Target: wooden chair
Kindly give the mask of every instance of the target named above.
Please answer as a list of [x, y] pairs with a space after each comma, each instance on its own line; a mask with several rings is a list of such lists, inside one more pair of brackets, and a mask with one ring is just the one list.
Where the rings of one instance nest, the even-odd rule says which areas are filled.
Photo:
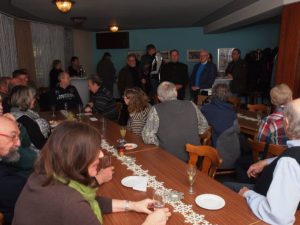
[[[263, 153], [266, 143], [264, 142], [253, 141], [253, 140], [249, 138], [248, 141], [249, 144], [252, 150], [252, 154], [253, 160], [254, 162], [258, 162], [260, 159], [260, 154]], [[280, 155], [281, 154], [285, 151], [286, 147], [279, 145], [273, 144], [269, 144], [267, 153], [266, 158], [268, 158]]]
[[118, 120], [119, 120], [123, 106], [124, 105], [120, 102], [116, 102], [115, 105], [115, 107], [118, 113]]
[[255, 112], [260, 111], [265, 114], [268, 114], [269, 109], [267, 108], [269, 107], [263, 104], [255, 104], [251, 105], [253, 104], [248, 104], [247, 107], [248, 110], [252, 112]]
[[222, 160], [219, 155], [217, 150], [214, 148], [210, 146], [195, 146], [190, 144], [186, 144], [186, 151], [189, 152], [189, 164], [192, 165], [196, 166], [197, 161], [199, 156], [204, 158], [203, 159], [202, 164], [200, 170], [206, 174], [211, 177], [214, 177], [215, 174], [217, 169], [221, 166], [222, 162]]
[[205, 133], [204, 133], [198, 136], [200, 136], [200, 141], [201, 145], [205, 145], [212, 146], [212, 128], [213, 127], [209, 126]]
[[4, 214], [0, 212], [0, 225], [3, 225], [4, 223]]
[[230, 97], [227, 101], [233, 105], [236, 111], [238, 111], [240, 109], [241, 101], [239, 98], [235, 97]]

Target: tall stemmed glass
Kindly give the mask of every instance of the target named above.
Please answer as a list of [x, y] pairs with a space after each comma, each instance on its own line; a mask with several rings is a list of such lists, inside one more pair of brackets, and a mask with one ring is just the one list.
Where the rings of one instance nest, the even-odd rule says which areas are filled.
[[196, 166], [190, 165], [188, 165], [187, 169], [188, 179], [190, 186], [188, 191], [191, 195], [192, 194], [194, 193], [193, 186], [194, 181], [195, 183], [197, 169]]
[[78, 119], [81, 120], [82, 112], [82, 108], [83, 108], [82, 104], [78, 104]]
[[55, 118], [56, 114], [55, 116], [55, 112], [56, 108], [55, 105], [51, 105], [52, 117]]
[[126, 127], [125, 126], [121, 126], [120, 129], [121, 141], [119, 141], [123, 144], [127, 143], [126, 142], [125, 138], [126, 134]]
[[67, 113], [68, 111], [68, 103], [66, 101], [64, 104], [64, 108]]

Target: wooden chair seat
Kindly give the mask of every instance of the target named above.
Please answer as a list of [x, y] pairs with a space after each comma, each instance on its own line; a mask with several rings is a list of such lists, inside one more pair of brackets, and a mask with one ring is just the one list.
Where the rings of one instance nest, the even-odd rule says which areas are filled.
[[[249, 144], [252, 150], [252, 154], [253, 160], [254, 162], [258, 162], [260, 159], [261, 161], [260, 157], [261, 153], [263, 153], [266, 143], [264, 142], [253, 141], [253, 140], [249, 138], [248, 141]], [[269, 144], [267, 153], [266, 158], [269, 158], [280, 155], [281, 154], [285, 151], [286, 147], [279, 145], [273, 144]]]
[[267, 106], [263, 104], [255, 104], [251, 105], [253, 104], [248, 104], [247, 107], [248, 110], [252, 112], [255, 112], [260, 111], [265, 114], [268, 114], [269, 109], [268, 106]]
[[197, 146], [189, 144], [186, 144], [186, 150], [189, 154], [189, 162], [187, 162], [191, 165], [196, 166], [198, 159], [198, 157], [203, 157], [202, 165], [201, 166], [200, 171], [204, 172], [206, 174], [211, 177], [214, 177], [215, 174], [217, 169], [221, 166], [222, 162], [222, 160], [219, 155], [217, 150], [214, 148], [210, 146]]
[[234, 106], [234, 107], [237, 112], [240, 108], [241, 102], [241, 100], [239, 98], [235, 97], [231, 97], [226, 101], [230, 103]]

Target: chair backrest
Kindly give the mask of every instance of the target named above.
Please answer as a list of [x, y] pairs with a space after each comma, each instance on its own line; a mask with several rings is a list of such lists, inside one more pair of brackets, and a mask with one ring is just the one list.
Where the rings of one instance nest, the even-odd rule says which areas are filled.
[[208, 126], [208, 129], [204, 133], [200, 135], [200, 143], [203, 145], [207, 145], [212, 146], [212, 127], [210, 126]]
[[241, 101], [239, 98], [235, 97], [230, 97], [227, 101], [233, 105], [236, 111], [238, 111], [240, 109]]
[[123, 106], [124, 105], [120, 102], [116, 102], [115, 105], [115, 107], [118, 113], [118, 120], [119, 120]]
[[267, 106], [263, 104], [255, 104], [251, 105], [253, 104], [248, 104], [247, 107], [248, 110], [252, 112], [255, 112], [260, 111], [265, 114], [268, 114], [269, 109], [268, 106]]
[[[257, 163], [260, 159], [260, 155], [264, 150], [266, 143], [264, 142], [253, 141], [253, 140], [249, 138], [248, 141], [249, 144], [251, 148], [252, 152], [253, 161]], [[281, 154], [285, 151], [286, 147], [279, 145], [273, 144], [269, 144], [267, 153], [266, 158], [268, 158], [280, 155]]]
[[4, 223], [4, 214], [0, 212], [0, 225], [3, 225]]
[[205, 101], [209, 96], [203, 95], [198, 95], [197, 100], [197, 104], [198, 106], [202, 106]]
[[186, 144], [186, 150], [189, 154], [189, 164], [192, 165], [196, 166], [197, 160], [198, 162], [198, 157], [203, 157], [202, 165], [201, 166], [200, 170], [205, 173], [210, 177], [214, 177], [215, 174], [217, 169], [221, 166], [222, 162], [222, 160], [219, 155], [217, 150], [214, 148], [210, 146], [197, 146], [189, 144]]

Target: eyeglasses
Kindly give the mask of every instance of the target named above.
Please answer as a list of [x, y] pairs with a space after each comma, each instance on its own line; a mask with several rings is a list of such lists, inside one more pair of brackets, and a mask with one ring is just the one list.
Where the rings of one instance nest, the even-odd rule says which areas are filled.
[[0, 132], [0, 136], [1, 136], [11, 139], [12, 142], [16, 142], [20, 140], [19, 137], [19, 135], [17, 134], [13, 135], [9, 135], [1, 133]]

